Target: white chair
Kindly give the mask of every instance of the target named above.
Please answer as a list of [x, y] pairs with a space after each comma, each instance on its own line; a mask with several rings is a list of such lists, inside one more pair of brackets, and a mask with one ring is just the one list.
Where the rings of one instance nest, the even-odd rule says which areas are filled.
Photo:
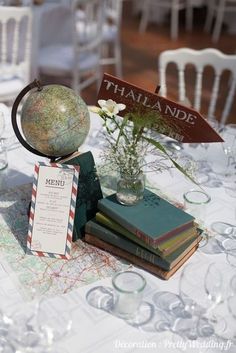
[[171, 12], [171, 39], [177, 39], [178, 35], [179, 11], [186, 8], [186, 29], [190, 30], [192, 29], [193, 7], [191, 0], [147, 0], [143, 2], [143, 6], [141, 14], [141, 18], [140, 23], [139, 30], [142, 34], [146, 30], [151, 14], [159, 8], [167, 9], [166, 10]]
[[[39, 71], [43, 74], [51, 76], [68, 77], [71, 79], [71, 86], [78, 94], [86, 87], [97, 81], [97, 87], [99, 87], [101, 79], [101, 69], [100, 65], [101, 53], [101, 36], [102, 32], [101, 27], [103, 22], [104, 8], [104, 3], [100, 0], [80, 0], [73, 3], [73, 6], [55, 5], [42, 16], [41, 29], [42, 39], [39, 51], [39, 58], [38, 63], [39, 67]], [[82, 14], [84, 14], [83, 19], [78, 26], [76, 19], [76, 11], [79, 5]]]
[[105, 5], [105, 9], [106, 13], [105, 20], [102, 30], [102, 43], [103, 47], [101, 63], [103, 65], [115, 65], [115, 69], [117, 77], [122, 77], [122, 65], [120, 35], [120, 31], [122, 14], [123, 0], [106, 0]]
[[5, 102], [13, 100], [22, 89], [25, 86], [29, 83], [30, 76], [31, 46], [31, 11], [29, 7], [10, 7], [4, 6], [0, 8], [0, 100]]
[[[159, 57], [159, 73], [161, 89], [160, 90], [160, 95], [167, 97], [167, 85], [166, 83], [167, 67], [169, 63], [176, 63], [178, 74], [178, 98], [180, 103], [189, 102], [190, 91], [186, 89], [187, 78], [185, 74], [186, 66], [189, 64], [194, 65], [196, 72], [196, 78], [194, 92], [194, 99], [193, 106], [196, 110], [201, 111], [202, 105], [202, 98], [203, 78], [206, 66], [211, 66], [214, 71], [214, 79], [209, 96], [209, 106], [207, 116], [208, 120], [215, 118], [216, 110], [216, 104], [219, 97], [220, 87], [220, 80], [224, 71], [230, 71], [229, 86], [225, 85], [228, 90], [225, 102], [220, 119], [221, 123], [225, 123], [230, 112], [235, 92], [236, 82], [236, 55], [226, 55], [215, 49], [194, 50], [187, 48], [183, 48], [175, 50], [168, 50], [161, 53]], [[209, 81], [209, 77], [205, 80]]]
[[212, 34], [212, 41], [216, 43], [219, 39], [223, 23], [224, 16], [226, 12], [230, 13], [235, 12], [235, 17], [236, 15], [236, 0], [208, 0], [207, 3], [207, 16], [205, 24], [205, 30], [206, 32], [210, 32], [212, 25], [214, 17], [216, 18]]
[[0, 0], [0, 4], [4, 6], [26, 6], [31, 5], [33, 0]]

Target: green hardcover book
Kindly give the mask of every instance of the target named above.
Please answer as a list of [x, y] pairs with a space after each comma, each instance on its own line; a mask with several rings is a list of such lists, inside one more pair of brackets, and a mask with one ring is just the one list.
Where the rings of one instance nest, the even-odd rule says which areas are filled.
[[165, 270], [169, 270], [175, 266], [191, 249], [193, 247], [199, 242], [199, 237], [197, 234], [195, 237], [179, 248], [173, 253], [163, 258], [151, 252], [137, 244], [129, 240], [120, 234], [114, 232], [109, 229], [104, 227], [99, 224], [93, 219], [86, 224], [85, 229], [86, 234], [90, 234], [97, 237], [105, 242], [124, 250], [131, 254], [132, 254]]
[[91, 152], [88, 152], [81, 154], [80, 155], [78, 151], [71, 156], [65, 159], [58, 161], [58, 163], [62, 163], [72, 165], [80, 165], [79, 178], [78, 193], [76, 201], [76, 207], [74, 225], [73, 237], [73, 241], [83, 237], [85, 233], [84, 232], [85, 225], [87, 221], [95, 217], [97, 210], [98, 212], [97, 206], [98, 200], [103, 197], [98, 176], [97, 176], [95, 164], [93, 156]]
[[196, 226], [186, 230], [159, 244], [157, 248], [154, 248], [150, 246], [135, 235], [120, 225], [116, 222], [100, 212], [96, 213], [96, 220], [97, 222], [114, 231], [121, 234], [130, 240], [136, 243], [150, 251], [159, 256], [164, 257], [170, 254], [176, 250], [182, 245], [184, 244], [195, 236], [196, 236], [197, 232]]
[[95, 236], [89, 234], [85, 234], [85, 241], [90, 244], [101, 249], [109, 252], [115, 256], [118, 256], [130, 262], [161, 278], [167, 280], [192, 256], [197, 249], [198, 245], [194, 246], [172, 269], [168, 271], [164, 270], [159, 267], [125, 251], [104, 241], [100, 239]]
[[106, 215], [140, 238], [149, 245], [155, 248], [157, 248], [160, 243], [168, 239], [181, 232], [193, 227], [194, 221], [194, 217], [173, 205], [159, 196], [150, 191], [145, 188], [143, 200], [136, 205], [132, 206], [125, 206], [120, 204], [116, 199], [116, 195], [114, 194], [98, 201], [98, 209]]

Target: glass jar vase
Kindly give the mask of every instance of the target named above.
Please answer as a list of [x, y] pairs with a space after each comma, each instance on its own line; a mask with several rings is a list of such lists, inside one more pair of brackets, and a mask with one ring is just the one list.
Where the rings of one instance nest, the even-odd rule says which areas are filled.
[[129, 175], [122, 173], [120, 173], [120, 177], [117, 182], [117, 190], [116, 197], [119, 203], [123, 204], [124, 205], [131, 206], [136, 204], [141, 200], [143, 199], [144, 189], [144, 174], [141, 172], [135, 175]]

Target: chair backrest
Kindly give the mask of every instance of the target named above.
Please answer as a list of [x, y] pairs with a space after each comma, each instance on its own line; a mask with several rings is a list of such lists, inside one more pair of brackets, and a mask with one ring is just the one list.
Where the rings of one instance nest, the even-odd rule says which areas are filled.
[[105, 0], [75, 0], [73, 6], [73, 10], [74, 14], [79, 14], [75, 20], [76, 26], [76, 31], [77, 37], [76, 39], [77, 57], [81, 58], [81, 56], [86, 57], [88, 61], [90, 58], [95, 57], [97, 58], [94, 63], [90, 71], [90, 76], [86, 79], [82, 80], [80, 77], [80, 72], [77, 70], [74, 71], [74, 76], [76, 81], [80, 81], [79, 90], [83, 89], [95, 81], [97, 82], [97, 89], [99, 88], [101, 79], [101, 68], [100, 64], [102, 45], [101, 47], [102, 37], [102, 27], [104, 22], [105, 10]]
[[[189, 2], [189, 0], [146, 0], [142, 2], [143, 6], [141, 12], [141, 18], [139, 28], [139, 30], [142, 34], [146, 30], [149, 20], [153, 19], [156, 22], [162, 23], [166, 13], [170, 12], [170, 30], [172, 39], [177, 39], [178, 35], [179, 19], [179, 11], [183, 9], [187, 8], [186, 15], [186, 27], [190, 30], [192, 26], [192, 6]], [[162, 10], [160, 12], [159, 8]]]
[[31, 9], [28, 7], [9, 7], [5, 6], [0, 8], [0, 80], [6, 80], [14, 77], [21, 78], [26, 83], [28, 83], [30, 74], [31, 40]]
[[202, 99], [203, 77], [207, 66], [213, 67], [214, 73], [214, 77], [208, 108], [207, 118], [210, 119], [215, 117], [216, 108], [216, 104], [219, 97], [221, 77], [224, 71], [230, 71], [230, 79], [226, 86], [228, 91], [224, 106], [222, 110], [221, 119], [221, 123], [225, 123], [230, 112], [236, 87], [236, 55], [226, 55], [218, 50], [210, 48], [202, 50], [194, 50], [187, 48], [182, 48], [175, 50], [168, 50], [161, 53], [159, 57], [159, 68], [160, 82], [161, 88], [159, 93], [163, 96], [167, 97], [167, 86], [166, 81], [167, 67], [169, 63], [176, 63], [178, 74], [178, 96], [179, 102], [184, 102], [189, 101], [189, 97], [187, 94], [186, 84], [188, 79], [185, 74], [187, 64], [195, 66], [196, 78], [194, 90], [194, 99], [193, 106], [196, 110], [201, 111], [202, 103]]
[[219, 39], [222, 28], [223, 22], [225, 15], [225, 13], [231, 14], [231, 13], [236, 11], [236, 0], [210, 0], [206, 2], [207, 8], [207, 13], [205, 25], [205, 30], [206, 32], [210, 32], [213, 24], [214, 16], [215, 18], [212, 35], [212, 41], [216, 43]]
[[80, 53], [88, 50], [95, 49], [100, 50], [100, 46], [102, 39], [102, 26], [104, 22], [104, 18], [105, 0], [75, 0], [73, 4], [73, 12], [77, 13], [76, 26], [77, 38], [76, 40], [78, 45], [78, 49]]
[[45, 13], [43, 13], [41, 23], [41, 30], [43, 33], [41, 36], [41, 41], [40, 46], [45, 47], [53, 45], [74, 45], [75, 50], [78, 50], [80, 53], [101, 44], [102, 25], [104, 17], [104, 0], [74, 0], [65, 4], [51, 4], [51, 8], [45, 9]]
[[68, 6], [61, 4], [51, 4], [47, 7], [43, 8], [40, 20], [40, 42], [39, 46], [44, 47], [60, 45], [68, 45], [68, 46], [72, 45], [74, 41], [73, 38], [75, 35], [75, 33], [72, 9]]
[[[61, 57], [57, 58], [66, 65], [66, 69], [72, 77], [72, 85], [78, 92], [87, 86], [100, 78], [100, 69], [99, 65], [101, 54], [102, 27], [104, 15], [104, 0], [74, 0], [73, 3], [65, 5], [53, 5], [43, 14], [41, 24], [41, 33], [42, 39], [40, 45], [41, 49], [54, 49], [50, 51], [51, 59], [56, 60], [55, 53], [60, 53]], [[82, 75], [88, 71], [88, 79], [82, 80]], [[56, 70], [49, 68], [52, 74]], [[56, 69], [58, 73], [58, 66]], [[62, 70], [64, 71], [65, 65]]]
[[119, 25], [119, 24], [121, 20], [121, 16], [122, 10], [123, 0], [105, 0], [106, 19], [109, 23], [109, 21], [113, 24]]

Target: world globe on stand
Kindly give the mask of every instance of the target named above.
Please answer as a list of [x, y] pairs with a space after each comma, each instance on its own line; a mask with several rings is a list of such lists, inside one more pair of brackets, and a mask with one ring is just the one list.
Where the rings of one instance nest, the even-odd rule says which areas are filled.
[[76, 151], [83, 143], [88, 134], [90, 126], [90, 120], [88, 108], [80, 96], [76, 95], [72, 89], [61, 85], [46, 85], [41, 89], [30, 93], [23, 104], [21, 116], [21, 126], [25, 139], [30, 146], [42, 153], [49, 156], [60, 157], [68, 155]]

